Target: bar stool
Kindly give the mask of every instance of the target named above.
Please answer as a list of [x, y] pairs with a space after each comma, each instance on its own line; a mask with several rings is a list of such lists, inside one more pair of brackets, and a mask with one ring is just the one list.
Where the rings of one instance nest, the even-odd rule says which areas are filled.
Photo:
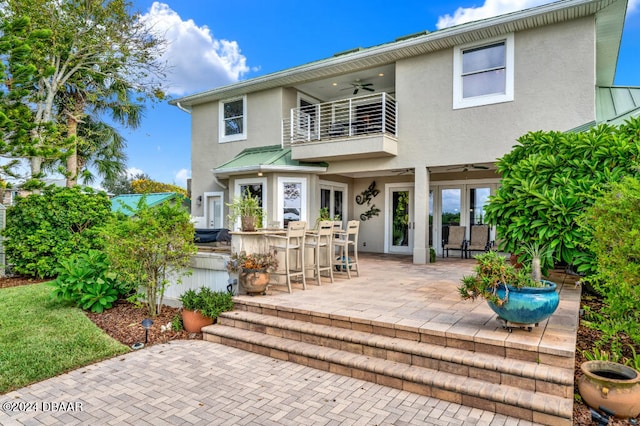
[[[334, 247], [338, 249], [338, 257], [335, 263], [339, 271], [346, 271], [349, 279], [351, 278], [351, 268], [353, 265], [359, 278], [358, 252], [358, 236], [360, 221], [356, 220], [352, 220], [348, 222], [346, 230], [338, 233], [338, 237], [334, 239]], [[351, 246], [353, 249], [353, 254], [354, 258], [350, 259], [349, 255]]]
[[[313, 249], [313, 257], [314, 261], [313, 265], [306, 265], [309, 269], [313, 268], [315, 277], [318, 285], [321, 285], [321, 271], [328, 271], [332, 283], [334, 282], [332, 261], [334, 248], [333, 247], [333, 221], [319, 221], [317, 231], [307, 233], [307, 240], [305, 244], [305, 248]], [[324, 249], [324, 256], [321, 255]], [[323, 265], [323, 260], [325, 260]]]
[[[289, 293], [292, 293], [291, 278], [295, 276], [302, 276], [303, 289], [306, 289], [304, 258], [305, 237], [307, 224], [303, 221], [293, 221], [288, 223], [288, 227], [285, 235], [267, 234], [265, 237], [268, 241], [270, 249], [277, 251], [281, 249], [284, 253], [284, 269], [273, 272], [273, 274], [286, 276], [286, 282]], [[291, 251], [295, 251], [295, 268], [292, 267], [291, 260]]]

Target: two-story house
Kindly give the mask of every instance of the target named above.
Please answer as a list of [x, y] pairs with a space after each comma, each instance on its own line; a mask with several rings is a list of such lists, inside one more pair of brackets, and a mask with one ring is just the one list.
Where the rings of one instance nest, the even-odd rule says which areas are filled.
[[627, 0], [568, 0], [435, 31], [409, 35], [383, 45], [337, 53], [329, 58], [177, 99], [171, 103], [192, 114], [192, 187], [192, 215], [203, 217], [208, 228], [227, 227], [225, 204], [248, 189], [261, 198], [269, 221], [307, 220], [312, 225], [323, 207], [344, 220], [361, 219], [359, 250], [372, 252], [412, 254], [415, 264], [427, 262], [430, 245], [440, 252], [440, 243], [451, 223], [470, 227], [482, 223], [484, 203], [500, 182], [493, 162], [509, 151], [519, 136], [534, 130], [570, 130], [586, 123], [607, 121], [598, 108], [598, 93], [611, 94], [627, 4]]

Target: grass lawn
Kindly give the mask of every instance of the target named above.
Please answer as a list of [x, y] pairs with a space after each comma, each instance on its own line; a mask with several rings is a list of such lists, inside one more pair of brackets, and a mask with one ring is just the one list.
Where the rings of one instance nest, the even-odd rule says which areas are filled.
[[81, 310], [54, 302], [50, 298], [51, 288], [44, 283], [0, 289], [0, 394], [43, 380], [94, 362], [128, 352], [129, 348], [121, 344], [107, 335], [83, 314]]

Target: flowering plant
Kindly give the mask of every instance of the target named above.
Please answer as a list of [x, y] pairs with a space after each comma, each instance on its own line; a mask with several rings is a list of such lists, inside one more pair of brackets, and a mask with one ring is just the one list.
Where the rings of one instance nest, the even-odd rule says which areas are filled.
[[250, 253], [248, 254], [244, 251], [237, 253], [233, 253], [226, 265], [228, 272], [234, 273], [244, 269], [259, 270], [270, 269], [272, 270], [278, 267], [278, 262], [274, 253]]

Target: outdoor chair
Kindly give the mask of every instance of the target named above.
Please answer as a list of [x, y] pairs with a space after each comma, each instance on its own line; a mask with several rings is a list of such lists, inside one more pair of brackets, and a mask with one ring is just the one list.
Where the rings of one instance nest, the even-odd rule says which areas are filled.
[[[302, 280], [303, 289], [306, 289], [304, 258], [305, 239], [307, 224], [303, 221], [290, 221], [285, 235], [271, 234], [264, 235], [268, 241], [270, 249], [276, 252], [282, 251], [284, 255], [284, 267], [273, 272], [273, 274], [286, 276], [286, 282], [289, 293], [292, 293], [291, 278], [296, 276], [300, 276]], [[295, 260], [295, 265], [292, 265], [292, 260]], [[292, 251], [293, 255], [294, 259], [292, 259]]]
[[317, 285], [321, 285], [321, 273], [327, 270], [332, 283], [334, 282], [333, 271], [333, 264], [332, 260], [334, 255], [333, 240], [333, 221], [319, 221], [317, 230], [307, 233], [307, 239], [305, 245], [305, 250], [310, 248], [313, 252], [313, 258], [314, 260], [312, 265], [307, 265], [308, 270], [313, 268], [315, 278], [317, 281]]
[[489, 251], [490, 246], [489, 235], [489, 225], [475, 225], [471, 227], [471, 235], [469, 240], [466, 245], [466, 258], [470, 258], [471, 252], [476, 251], [480, 251], [484, 252]]
[[461, 258], [464, 258], [465, 250], [465, 245], [466, 241], [465, 237], [466, 231], [466, 226], [458, 226], [450, 225], [449, 230], [448, 237], [446, 241], [443, 238], [442, 244], [443, 250], [443, 254], [446, 253], [446, 257], [449, 257], [449, 250], [459, 250], [461, 254]]
[[[337, 236], [334, 240], [333, 247], [338, 249], [338, 256], [335, 262], [336, 269], [339, 271], [346, 272], [349, 279], [351, 278], [351, 270], [353, 266], [355, 266], [355, 270], [358, 277], [359, 277], [358, 253], [358, 237], [360, 221], [356, 220], [352, 220], [348, 222], [346, 230], [336, 234]], [[352, 248], [353, 254], [353, 258], [350, 257], [351, 248]]]

